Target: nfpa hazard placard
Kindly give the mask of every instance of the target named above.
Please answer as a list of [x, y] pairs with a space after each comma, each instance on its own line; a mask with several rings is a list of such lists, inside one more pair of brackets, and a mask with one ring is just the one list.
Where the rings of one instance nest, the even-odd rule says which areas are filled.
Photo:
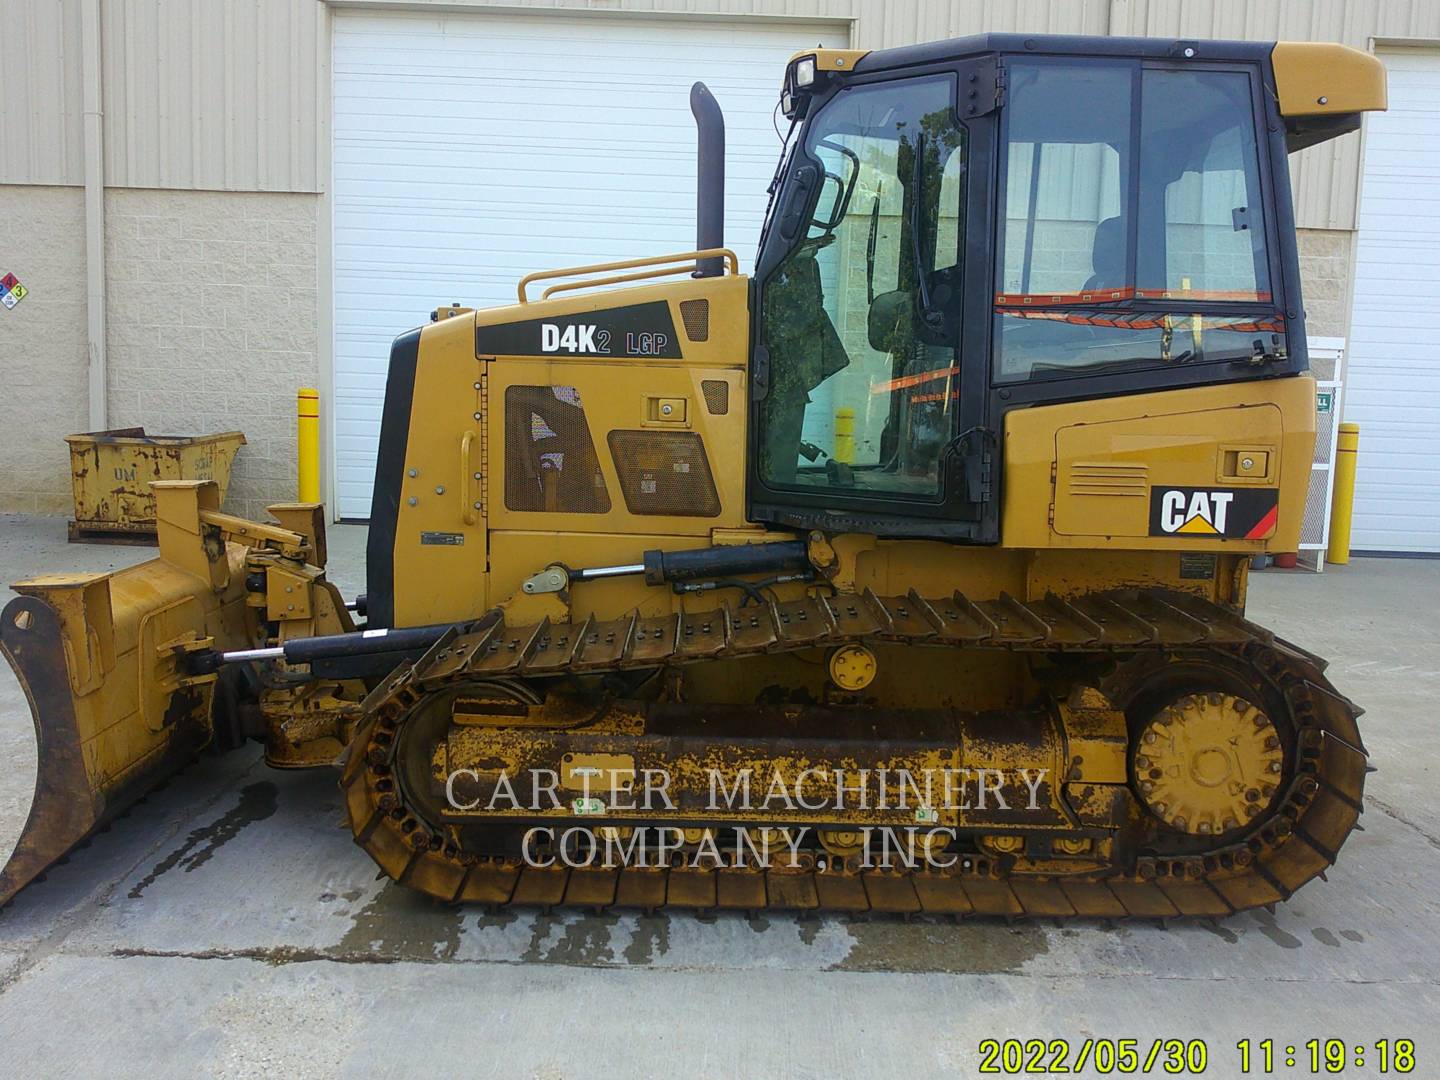
[[1278, 489], [1236, 488], [1152, 487], [1150, 507], [1150, 536], [1190, 536], [1202, 538], [1264, 539], [1274, 532], [1278, 513]]

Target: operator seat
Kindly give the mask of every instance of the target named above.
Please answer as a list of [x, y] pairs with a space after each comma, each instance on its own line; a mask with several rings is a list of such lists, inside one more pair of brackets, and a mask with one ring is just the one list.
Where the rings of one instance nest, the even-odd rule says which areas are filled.
[[1082, 291], [1120, 288], [1127, 285], [1126, 231], [1123, 219], [1117, 215], [1100, 221], [1094, 235], [1092, 251], [1092, 274], [1082, 287]]

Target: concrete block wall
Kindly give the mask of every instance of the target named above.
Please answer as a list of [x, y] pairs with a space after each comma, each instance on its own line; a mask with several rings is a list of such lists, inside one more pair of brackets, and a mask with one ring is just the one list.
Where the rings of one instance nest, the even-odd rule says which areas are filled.
[[80, 188], [0, 185], [0, 276], [12, 272], [30, 291], [13, 309], [0, 311], [0, 512], [61, 513], [73, 506], [65, 435], [85, 430], [88, 418], [88, 375], [83, 194]]
[[227, 510], [256, 518], [268, 503], [296, 498], [295, 394], [298, 387], [319, 385], [316, 196], [309, 194], [114, 189], [106, 195], [109, 397], [111, 427], [139, 425], [160, 434], [201, 434], [238, 428], [248, 439], [235, 461]]
[[[311, 194], [112, 189], [105, 194], [109, 427], [142, 426], [154, 434], [201, 434], [238, 428], [249, 440], [235, 461], [227, 510], [258, 517], [266, 504], [295, 498], [295, 390], [319, 383], [316, 213], [319, 199]], [[13, 271], [31, 292], [11, 311], [0, 310], [0, 368], [7, 382], [0, 399], [0, 512], [66, 513], [72, 508], [67, 451], [62, 436], [88, 429], [85, 256], [82, 190], [74, 187], [0, 187], [0, 272]]]
[[1347, 230], [1299, 229], [1296, 235], [1306, 313], [1306, 331], [1309, 336], [1346, 337], [1349, 322], [1351, 295], [1350, 275], [1352, 270], [1355, 233]]

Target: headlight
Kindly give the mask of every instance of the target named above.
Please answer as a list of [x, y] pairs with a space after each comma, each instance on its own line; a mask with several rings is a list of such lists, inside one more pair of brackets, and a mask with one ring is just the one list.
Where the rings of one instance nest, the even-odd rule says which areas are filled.
[[795, 68], [795, 85], [802, 88], [810, 86], [814, 83], [816, 72], [816, 61], [813, 56], [804, 58], [798, 61]]

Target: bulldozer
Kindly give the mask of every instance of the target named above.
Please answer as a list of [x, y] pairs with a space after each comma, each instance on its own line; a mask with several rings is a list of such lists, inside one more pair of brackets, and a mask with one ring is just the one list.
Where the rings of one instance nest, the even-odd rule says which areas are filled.
[[1350, 131], [1386, 101], [1384, 70], [1374, 56], [1334, 44], [988, 35], [875, 51], [816, 48], [785, 67], [777, 111], [788, 122], [751, 275], [724, 244], [724, 118], [703, 83], [690, 91], [698, 134], [696, 250], [530, 273], [506, 307], [442, 306], [391, 346], [361, 596], [345, 598], [327, 578], [324, 508], [280, 503], [262, 523], [223, 513], [213, 482], [155, 482], [159, 558], [111, 573], [46, 576], [15, 584], [0, 637], [32, 710], [40, 756], [33, 811], [0, 880], [2, 903], [196, 755], [259, 741], [274, 768], [336, 770], [353, 839], [390, 879], [449, 904], [1109, 918], [1219, 917], [1284, 900], [1331, 866], [1361, 812], [1366, 759], [1355, 706], [1329, 683], [1323, 660], [1245, 618], [1247, 575], [1256, 556], [1297, 550], [1317, 435], [1287, 156]]

